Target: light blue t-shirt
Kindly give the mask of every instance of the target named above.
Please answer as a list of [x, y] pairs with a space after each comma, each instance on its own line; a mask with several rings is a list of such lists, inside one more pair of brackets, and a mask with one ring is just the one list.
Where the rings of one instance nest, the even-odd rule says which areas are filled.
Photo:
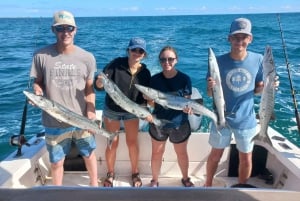
[[227, 123], [231, 128], [236, 129], [250, 129], [256, 127], [256, 117], [254, 109], [254, 91], [256, 83], [263, 81], [262, 61], [263, 55], [248, 51], [247, 57], [241, 61], [236, 61], [231, 58], [229, 53], [217, 57], [217, 61], [219, 66], [226, 108], [225, 114]]

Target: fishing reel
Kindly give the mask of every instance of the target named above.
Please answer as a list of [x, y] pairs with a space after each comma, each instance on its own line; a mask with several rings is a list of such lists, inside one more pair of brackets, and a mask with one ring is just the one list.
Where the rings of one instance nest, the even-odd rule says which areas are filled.
[[12, 137], [11, 135], [10, 141], [10, 145], [13, 146], [17, 146], [19, 147], [25, 145], [30, 146], [29, 142], [28, 144], [26, 138], [25, 139], [24, 135], [13, 135]]
[[[22, 134], [18, 135], [15, 135], [11, 136], [10, 141], [10, 145], [13, 146], [17, 146], [18, 148], [18, 150], [16, 156], [17, 157], [21, 156], [22, 154], [21, 150], [23, 145], [25, 145], [29, 147], [29, 146], [39, 143], [41, 139], [38, 139], [34, 142], [30, 144], [31, 143], [28, 143], [24, 135]], [[41, 133], [37, 133], [36, 136], [38, 138], [44, 137], [45, 136], [45, 132], [39, 132]]]
[[21, 150], [23, 145], [31, 146], [29, 145], [31, 144], [27, 143], [26, 137], [25, 139], [24, 135], [13, 135], [12, 137], [11, 135], [10, 141], [10, 145], [13, 146], [17, 146], [18, 148], [17, 152], [15, 157], [19, 157], [22, 156], [22, 152]]

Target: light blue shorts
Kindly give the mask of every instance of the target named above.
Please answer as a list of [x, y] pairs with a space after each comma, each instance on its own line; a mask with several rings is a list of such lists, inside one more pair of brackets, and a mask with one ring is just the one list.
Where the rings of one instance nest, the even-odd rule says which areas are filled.
[[105, 106], [103, 110], [103, 116], [109, 119], [117, 121], [126, 120], [137, 119], [137, 116], [133, 114], [126, 112], [116, 112], [111, 110], [107, 107]]
[[81, 156], [88, 157], [96, 147], [96, 142], [93, 134], [85, 130], [80, 130], [76, 128], [72, 127], [70, 128], [63, 129], [55, 128], [45, 128], [45, 134], [47, 149], [49, 153], [49, 158], [51, 163], [56, 163], [65, 157], [70, 152], [71, 148], [72, 141], [74, 142]]
[[252, 141], [253, 137], [257, 134], [256, 131], [256, 127], [255, 127], [251, 129], [232, 129], [228, 127], [224, 128], [219, 131], [217, 131], [215, 126], [216, 125], [212, 124], [210, 132], [209, 140], [209, 144], [214, 148], [221, 149], [223, 149], [230, 145], [230, 143], [232, 139], [232, 134], [234, 134], [235, 139], [237, 148], [240, 152], [247, 153], [251, 152], [253, 151], [254, 141]]

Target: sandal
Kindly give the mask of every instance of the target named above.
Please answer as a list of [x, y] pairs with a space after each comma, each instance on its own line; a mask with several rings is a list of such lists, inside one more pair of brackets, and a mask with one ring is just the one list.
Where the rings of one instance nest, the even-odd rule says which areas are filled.
[[150, 183], [150, 187], [159, 187], [159, 182], [154, 180], [153, 178]]
[[108, 172], [106, 177], [103, 183], [103, 187], [113, 187], [113, 183], [115, 176], [114, 178], [114, 173], [110, 172]]
[[182, 179], [181, 181], [184, 187], [194, 187], [194, 184], [190, 181], [190, 177], [186, 178], [188, 179]]
[[139, 173], [136, 173], [132, 174], [132, 186], [135, 187], [141, 187], [142, 185], [142, 183]]

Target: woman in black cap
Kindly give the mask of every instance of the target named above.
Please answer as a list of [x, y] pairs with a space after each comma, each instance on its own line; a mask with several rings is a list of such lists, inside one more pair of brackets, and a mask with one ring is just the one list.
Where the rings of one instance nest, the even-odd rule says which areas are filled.
[[[134, 84], [139, 84], [145, 86], [149, 86], [151, 75], [145, 64], [140, 62], [146, 57], [146, 43], [144, 39], [135, 37], [131, 39], [127, 48], [127, 52], [128, 56], [124, 57], [119, 57], [113, 60], [108, 64], [105, 67], [103, 71], [111, 81], [112, 80], [127, 97], [136, 103], [141, 104], [147, 104], [141, 93], [135, 88]], [[138, 143], [138, 139], [139, 119], [134, 115], [124, 110], [119, 106], [106, 94], [103, 112], [104, 122], [105, 129], [111, 132], [116, 132], [120, 130], [121, 121], [123, 121], [126, 137], [126, 143], [128, 147], [132, 171], [132, 182], [133, 187], [142, 187], [142, 182], [139, 174], [138, 165], [139, 154]], [[113, 182], [115, 175], [114, 167], [116, 158], [116, 153], [119, 141], [119, 137], [116, 137], [112, 143], [111, 147], [107, 146], [106, 150], [107, 176], [104, 182], [104, 187], [113, 187]], [[103, 85], [99, 74], [95, 81], [95, 88], [98, 90], [103, 90]]]

